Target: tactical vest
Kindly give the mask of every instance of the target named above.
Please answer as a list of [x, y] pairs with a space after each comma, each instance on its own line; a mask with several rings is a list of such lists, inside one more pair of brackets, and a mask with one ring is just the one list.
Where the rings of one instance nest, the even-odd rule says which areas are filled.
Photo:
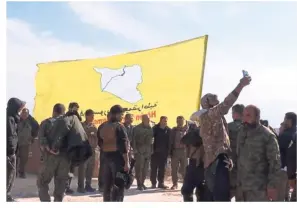
[[120, 123], [114, 123], [108, 122], [101, 128], [100, 132], [100, 136], [103, 140], [102, 149], [103, 152], [115, 152], [118, 150], [117, 145], [117, 137], [116, 130], [119, 124]]

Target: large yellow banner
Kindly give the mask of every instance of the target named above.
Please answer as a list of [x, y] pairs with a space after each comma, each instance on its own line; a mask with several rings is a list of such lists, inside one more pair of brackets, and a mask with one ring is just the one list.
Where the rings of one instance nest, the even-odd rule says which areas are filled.
[[68, 107], [69, 102], [78, 102], [80, 106], [80, 112], [83, 117], [86, 109], [92, 109], [96, 112], [95, 119], [95, 124], [98, 125], [105, 121], [107, 113], [112, 105], [118, 104], [126, 108], [127, 112], [134, 114], [135, 125], [140, 122], [142, 114], [148, 114], [155, 123], [159, 122], [160, 116], [167, 116], [169, 125], [172, 127], [176, 125], [176, 116], [183, 115], [187, 120], [193, 112], [199, 108], [202, 87], [204, 66], [207, 46], [207, 36], [197, 38], [154, 49], [101, 58], [81, 60], [66, 61], [38, 64], [38, 71], [36, 77], [36, 93], [34, 115], [39, 122], [51, 116], [54, 104], [61, 103]]

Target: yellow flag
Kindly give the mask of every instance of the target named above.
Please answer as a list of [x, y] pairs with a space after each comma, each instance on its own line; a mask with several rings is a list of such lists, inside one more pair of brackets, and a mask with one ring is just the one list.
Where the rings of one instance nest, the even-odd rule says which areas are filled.
[[172, 127], [176, 125], [176, 117], [181, 115], [188, 119], [195, 110], [199, 109], [202, 86], [204, 66], [207, 46], [207, 36], [201, 37], [154, 49], [101, 58], [81, 60], [66, 61], [38, 64], [38, 71], [36, 77], [36, 91], [34, 115], [39, 122], [51, 116], [53, 107], [57, 103], [63, 103], [67, 109], [69, 102], [77, 102], [80, 106], [80, 112], [82, 116], [87, 109], [91, 109], [95, 111], [95, 124], [98, 125], [105, 121], [107, 113], [113, 105], [118, 104], [125, 108], [127, 112], [134, 115], [134, 124], [141, 123], [141, 115], [148, 114], [155, 123], [159, 122], [160, 116], [167, 116], [169, 126]]

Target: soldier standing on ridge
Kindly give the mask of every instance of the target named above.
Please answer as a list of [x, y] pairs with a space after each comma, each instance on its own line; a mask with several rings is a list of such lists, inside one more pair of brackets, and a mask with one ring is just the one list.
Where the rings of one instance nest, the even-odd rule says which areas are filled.
[[135, 161], [136, 159], [135, 168], [136, 178], [137, 182], [138, 190], [143, 190], [148, 188], [144, 185], [144, 183], [147, 175], [149, 162], [150, 159], [152, 154], [153, 134], [153, 130], [151, 126], [150, 125], [150, 119], [148, 115], [142, 115], [142, 123], [134, 127], [132, 142], [133, 144], [132, 146], [134, 151]]
[[[232, 114], [233, 122], [232, 122], [228, 124], [229, 134], [230, 141], [231, 153], [230, 155], [234, 165], [232, 170], [231, 171], [230, 177], [231, 197], [230, 196], [231, 200], [235, 195], [236, 197], [236, 187], [237, 167], [237, 157], [236, 153], [237, 145], [237, 139], [238, 133], [242, 126], [242, 119], [244, 107], [245, 106], [241, 104], [237, 104], [232, 107]], [[236, 199], [236, 201], [242, 201], [242, 199]]]
[[279, 183], [281, 171], [280, 153], [276, 137], [272, 131], [266, 127], [260, 124], [260, 109], [253, 105], [249, 105], [244, 110], [243, 117], [244, 127], [242, 127], [238, 134], [237, 146], [238, 164], [237, 186], [239, 189], [236, 194], [244, 201], [273, 201], [277, 199], [277, 187]]
[[152, 188], [156, 188], [156, 179], [158, 176], [158, 188], [167, 189], [168, 187], [164, 184], [165, 170], [167, 162], [167, 160], [169, 152], [169, 142], [170, 133], [171, 129], [167, 126], [167, 120], [168, 120], [166, 116], [161, 116], [160, 121], [158, 124], [153, 127], [154, 137], [153, 149], [153, 153], [151, 159], [151, 174], [150, 179], [152, 184]]
[[177, 126], [173, 128], [172, 128], [170, 136], [170, 143], [169, 150], [171, 157], [171, 173], [173, 185], [170, 189], [174, 190], [178, 188], [178, 170], [180, 169], [181, 174], [183, 179], [184, 178], [187, 165], [187, 158], [185, 145], [181, 143], [181, 141], [182, 137], [186, 134], [188, 130], [188, 125], [186, 124], [185, 126], [185, 120], [183, 116], [178, 116], [176, 120], [177, 124]]
[[122, 179], [118, 179], [117, 175], [123, 172], [129, 172], [129, 159], [128, 155], [129, 149], [129, 141], [126, 134], [125, 127], [120, 123], [123, 117], [123, 108], [118, 105], [114, 105], [110, 110], [110, 120], [103, 125], [100, 130], [100, 135], [99, 140], [101, 140], [102, 151], [104, 156], [104, 187], [103, 202], [112, 201], [123, 202], [124, 198], [124, 183]]
[[200, 134], [203, 140], [203, 144], [205, 153], [204, 168], [205, 166], [205, 176], [208, 188], [213, 192], [214, 201], [230, 201], [230, 179], [229, 172], [232, 168], [232, 161], [228, 155], [230, 151], [230, 143], [228, 133], [228, 128], [226, 120], [224, 117], [228, 112], [237, 99], [240, 93], [245, 86], [249, 85], [251, 78], [247, 76], [240, 80], [240, 82], [234, 90], [225, 98], [223, 102], [219, 103], [217, 96], [209, 93], [203, 96], [201, 100], [201, 104], [202, 108], [206, 110], [200, 117]]
[[[88, 109], [85, 113], [86, 120], [82, 124], [86, 133], [88, 137], [89, 144], [91, 145], [92, 149], [92, 155], [86, 162], [79, 165], [78, 170], [78, 187], [77, 192], [81, 193], [90, 192], [95, 192], [95, 188], [94, 190], [91, 185], [94, 168], [95, 164], [95, 160], [96, 152], [98, 152], [98, 146], [97, 129], [95, 125], [93, 124], [94, 118], [94, 111], [90, 109]], [[85, 187], [84, 184], [84, 180], [85, 182]]]
[[107, 121], [103, 122], [98, 128], [97, 135], [98, 141], [98, 145], [100, 149], [100, 154], [99, 158], [100, 162], [98, 178], [98, 190], [99, 192], [103, 192], [104, 191], [103, 186], [104, 188], [104, 182], [103, 178], [104, 168], [104, 157], [102, 149], [102, 137], [100, 140], [100, 132], [101, 128], [105, 125], [104, 124], [111, 120], [110, 119], [111, 115], [110, 112], [108, 112], [107, 117]]
[[37, 121], [29, 114], [29, 110], [26, 108], [24, 108], [21, 113], [20, 117], [21, 117], [20, 123], [18, 125], [18, 134], [19, 138], [18, 145], [18, 160], [17, 164], [18, 168], [18, 174], [20, 178], [26, 178], [25, 169], [29, 156], [30, 145], [33, 144], [35, 138], [37, 137], [39, 125]]

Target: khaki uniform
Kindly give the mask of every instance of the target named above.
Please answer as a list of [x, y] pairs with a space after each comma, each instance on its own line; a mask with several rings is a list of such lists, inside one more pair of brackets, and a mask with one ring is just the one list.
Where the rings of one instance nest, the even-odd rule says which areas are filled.
[[134, 152], [136, 162], [135, 164], [135, 168], [136, 178], [139, 186], [143, 184], [145, 180], [147, 175], [149, 162], [152, 154], [153, 134], [153, 130], [151, 126], [147, 127], [142, 124], [140, 124], [135, 127], [134, 128], [132, 140], [132, 145]]
[[[62, 116], [45, 120], [41, 125], [39, 135], [39, 137], [44, 144], [47, 139], [47, 143], [52, 150], [59, 151], [59, 155], [54, 155], [47, 152], [44, 153], [45, 158], [39, 173], [37, 181], [37, 184], [39, 192], [39, 196], [41, 201], [50, 201], [50, 197], [48, 192], [49, 188], [49, 184], [53, 177], [55, 181], [54, 196], [54, 201], [61, 202], [63, 199], [68, 177], [71, 162], [69, 158], [76, 161], [80, 161], [84, 160], [84, 158], [88, 159], [87, 153], [82, 155], [78, 154], [84, 146], [87, 136], [77, 116], [73, 115], [74, 116]], [[51, 129], [44, 129], [48, 127]]]
[[84, 122], [82, 124], [86, 133], [88, 137], [88, 140], [92, 148], [92, 155], [86, 162], [81, 164], [78, 169], [78, 187], [83, 189], [84, 187], [84, 181], [86, 178], [85, 184], [86, 188], [88, 185], [90, 188], [92, 179], [95, 163], [95, 156], [98, 155], [98, 146], [97, 129], [95, 125], [91, 123], [92, 124], [86, 124], [88, 123]]
[[[236, 120], [228, 124], [229, 134], [230, 142], [231, 152], [230, 156], [232, 160], [234, 165], [232, 170], [231, 171], [230, 175], [231, 197], [232, 199], [235, 195], [236, 197], [236, 189], [237, 165], [237, 157], [236, 153], [237, 145], [237, 139], [238, 133], [242, 126], [242, 122], [240, 120]], [[238, 199], [236, 200], [242, 201], [242, 199]]]
[[[127, 133], [128, 138], [130, 143], [132, 142], [133, 131], [134, 127], [133, 125], [128, 125], [124, 123], [125, 124], [123, 124]], [[129, 155], [130, 160], [134, 158], [133, 149], [131, 145], [130, 144]]]
[[238, 133], [237, 148], [238, 161], [237, 178], [237, 185], [240, 189], [237, 191], [237, 195], [245, 201], [268, 201], [267, 194], [267, 189], [269, 188], [276, 189], [279, 183], [281, 171], [280, 156], [279, 147], [275, 135], [267, 128], [259, 124], [255, 129], [250, 129], [246, 127], [241, 128], [240, 132]]
[[184, 127], [185, 128], [180, 128], [174, 127], [171, 132], [170, 137], [170, 151], [169, 149], [171, 156], [171, 172], [173, 185], [177, 185], [178, 180], [178, 176], [177, 174], [179, 169], [182, 176], [182, 178], [184, 178], [187, 165], [187, 160], [186, 149], [185, 145], [181, 144], [181, 140], [183, 136], [187, 133], [187, 129]]
[[34, 138], [31, 136], [32, 128], [29, 119], [25, 119], [27, 120], [22, 120], [18, 125], [18, 138], [19, 136], [18, 146], [18, 168], [19, 166], [18, 171], [20, 175], [26, 174], [25, 173], [25, 167], [28, 161], [29, 153], [30, 146], [33, 141]]
[[[55, 186], [53, 196], [54, 194], [54, 201], [61, 201], [63, 200], [66, 183], [68, 178], [68, 174], [70, 163], [66, 156], [62, 154], [60, 155], [53, 155], [45, 151], [42, 154], [43, 162], [39, 171], [37, 179], [37, 184], [40, 201], [45, 202], [50, 202], [51, 200], [49, 193], [49, 184], [54, 177], [54, 182]], [[50, 132], [56, 119], [60, 119], [58, 118], [50, 118], [43, 121], [40, 126], [38, 137], [40, 141], [40, 145], [45, 146], [50, 146], [50, 142], [48, 138]]]

